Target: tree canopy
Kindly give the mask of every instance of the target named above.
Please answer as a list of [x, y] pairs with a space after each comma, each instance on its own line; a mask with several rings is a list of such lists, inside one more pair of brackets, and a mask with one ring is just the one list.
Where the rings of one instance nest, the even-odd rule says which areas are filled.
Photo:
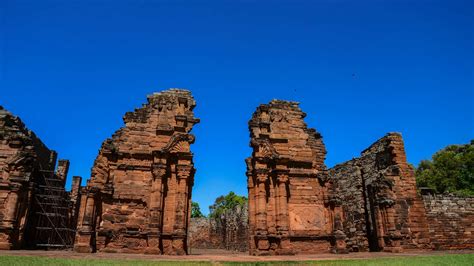
[[205, 217], [201, 211], [200, 208], [199, 203], [195, 202], [192, 202], [191, 205], [191, 218], [200, 218]]
[[221, 216], [226, 210], [230, 210], [239, 205], [243, 205], [247, 202], [247, 198], [244, 196], [240, 196], [231, 191], [230, 193], [225, 196], [220, 196], [216, 199], [214, 204], [210, 206], [209, 205], [210, 212], [209, 216], [212, 218], [217, 218]]
[[469, 144], [461, 145], [451, 145], [439, 151], [433, 155], [432, 160], [422, 160], [416, 170], [416, 175], [418, 187], [427, 187], [432, 189], [439, 193], [452, 193], [460, 195], [474, 195], [474, 139]]

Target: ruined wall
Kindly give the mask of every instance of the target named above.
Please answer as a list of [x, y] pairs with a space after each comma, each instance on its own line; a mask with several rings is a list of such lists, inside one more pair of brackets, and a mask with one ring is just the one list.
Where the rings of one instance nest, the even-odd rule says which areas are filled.
[[69, 193], [70, 203], [69, 216], [71, 221], [72, 229], [74, 229], [74, 238], [77, 225], [79, 213], [81, 202], [81, 187], [82, 177], [78, 176], [73, 176], [70, 194]]
[[243, 205], [237, 205], [233, 208], [225, 211], [220, 218], [216, 219], [216, 232], [220, 232], [223, 237], [223, 247], [228, 250], [235, 251], [248, 251], [248, 236], [249, 238], [248, 229], [248, 203]]
[[7, 111], [0, 106], [0, 249], [37, 248], [64, 248], [71, 247], [73, 240], [73, 225], [68, 215], [70, 204], [69, 198], [64, 188], [70, 161], [64, 160], [59, 160], [58, 167], [55, 172], [56, 158], [56, 152], [49, 150], [33, 132], [27, 129], [21, 120]]
[[461, 197], [450, 195], [424, 195], [423, 199], [427, 215], [427, 222], [432, 243], [434, 249], [474, 249], [474, 197]]
[[126, 113], [123, 119], [125, 126], [114, 133], [111, 139], [105, 140], [92, 168], [91, 177], [86, 186], [81, 192], [82, 197], [78, 220], [78, 230], [76, 237], [75, 250], [79, 252], [128, 252], [162, 254], [186, 254], [188, 227], [190, 217], [191, 191], [194, 180], [193, 156], [189, 147], [194, 141], [194, 136], [190, 134], [191, 128], [200, 121], [194, 117], [193, 110], [196, 103], [188, 90], [171, 89], [148, 96], [148, 102], [133, 112]]
[[195, 249], [223, 249], [225, 248], [223, 240], [223, 236], [221, 232], [217, 228], [216, 222], [214, 219], [210, 219], [206, 217], [200, 218], [191, 218], [190, 224], [189, 235], [189, 243], [191, 251]]
[[328, 171], [333, 184], [332, 193], [340, 199], [343, 212], [343, 217], [342, 221], [348, 249], [353, 251], [366, 250], [377, 251], [382, 250], [386, 251], [399, 252], [404, 248], [429, 248], [428, 230], [424, 206], [416, 191], [416, 182], [413, 169], [407, 164], [402, 137], [396, 133], [390, 133], [376, 142], [363, 152], [360, 157], [336, 166]]
[[267, 104], [260, 105], [257, 109], [249, 123], [251, 141], [250, 145], [253, 149], [252, 156], [246, 160], [249, 192], [249, 228], [250, 240], [249, 245], [250, 253], [254, 255], [329, 252], [334, 246], [335, 238], [332, 213], [327, 201], [328, 187], [323, 179], [319, 179], [318, 175], [325, 170], [324, 160], [326, 152], [321, 135], [314, 130], [307, 127], [303, 119], [306, 115], [301, 110], [296, 102], [274, 100]]
[[360, 160], [356, 159], [337, 165], [329, 170], [329, 174], [333, 185], [330, 197], [331, 201], [342, 209], [337, 218], [339, 229], [343, 233], [348, 251], [356, 252], [369, 250], [369, 242], [367, 237], [366, 208], [366, 199], [362, 187], [364, 186], [360, 164]]
[[236, 205], [233, 209], [227, 210], [220, 217], [212, 218], [191, 218], [189, 240], [191, 249], [224, 249], [232, 251], [238, 251], [243, 252], [248, 251], [248, 204], [243, 205]]

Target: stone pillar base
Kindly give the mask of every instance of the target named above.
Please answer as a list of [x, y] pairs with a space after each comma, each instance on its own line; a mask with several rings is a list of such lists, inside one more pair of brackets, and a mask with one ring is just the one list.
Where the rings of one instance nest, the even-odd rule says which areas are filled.
[[163, 249], [162, 255], [185, 255], [188, 253], [185, 249], [185, 237], [174, 237], [170, 238], [162, 239]]
[[148, 246], [145, 250], [145, 254], [149, 254], [158, 255], [162, 254], [161, 250], [160, 249], [160, 240], [159, 236], [155, 235], [153, 236], [148, 236], [147, 244]]
[[332, 253], [339, 254], [346, 254], [350, 252], [347, 249], [346, 239], [346, 235], [341, 231], [340, 232], [339, 230], [334, 233], [335, 240], [334, 245], [332, 249]]

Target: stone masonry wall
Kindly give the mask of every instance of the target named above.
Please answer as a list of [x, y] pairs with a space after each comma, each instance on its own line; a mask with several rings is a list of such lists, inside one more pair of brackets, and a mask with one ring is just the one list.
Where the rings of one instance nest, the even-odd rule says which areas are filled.
[[438, 249], [474, 249], [474, 197], [460, 197], [449, 195], [424, 195], [423, 199], [427, 215], [427, 219], [429, 227], [429, 231], [433, 248]]
[[231, 209], [226, 211], [221, 217], [215, 218], [192, 218], [190, 225], [190, 233], [189, 240], [191, 249], [224, 249], [232, 251], [248, 251], [248, 205], [246, 204], [242, 206], [238, 205]]
[[225, 249], [222, 233], [217, 230], [217, 226], [215, 220], [205, 217], [200, 218], [191, 218], [190, 224], [189, 235], [189, 242], [191, 253], [193, 249]]
[[331, 168], [329, 172], [333, 183], [333, 197], [342, 207], [343, 216], [339, 218], [342, 224], [340, 226], [343, 230], [348, 251], [356, 252], [357, 251], [369, 251], [369, 242], [367, 236], [366, 199], [362, 188], [364, 184], [360, 164], [360, 160], [354, 159]]

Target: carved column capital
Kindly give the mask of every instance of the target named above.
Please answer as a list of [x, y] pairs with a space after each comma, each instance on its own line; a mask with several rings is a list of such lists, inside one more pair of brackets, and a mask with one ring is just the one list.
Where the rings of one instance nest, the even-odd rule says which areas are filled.
[[155, 163], [152, 165], [152, 169], [153, 177], [155, 180], [160, 180], [165, 176], [167, 172], [167, 168], [166, 164], [160, 163]]
[[282, 184], [287, 183], [289, 180], [289, 170], [283, 170], [276, 169], [278, 170], [274, 170], [273, 172], [276, 176], [277, 177], [277, 181]]
[[256, 174], [256, 179], [257, 183], [263, 183], [267, 181], [268, 180], [268, 176], [270, 172], [268, 169], [255, 169], [254, 172], [255, 176]]
[[178, 179], [189, 179], [191, 175], [193, 168], [193, 166], [191, 165], [176, 165], [176, 170]]
[[268, 175], [266, 174], [257, 174], [257, 179], [256, 177], [257, 183], [263, 183], [267, 181], [268, 177]]
[[286, 174], [281, 174], [277, 176], [277, 179], [280, 184], [285, 184], [289, 182], [289, 176]]

